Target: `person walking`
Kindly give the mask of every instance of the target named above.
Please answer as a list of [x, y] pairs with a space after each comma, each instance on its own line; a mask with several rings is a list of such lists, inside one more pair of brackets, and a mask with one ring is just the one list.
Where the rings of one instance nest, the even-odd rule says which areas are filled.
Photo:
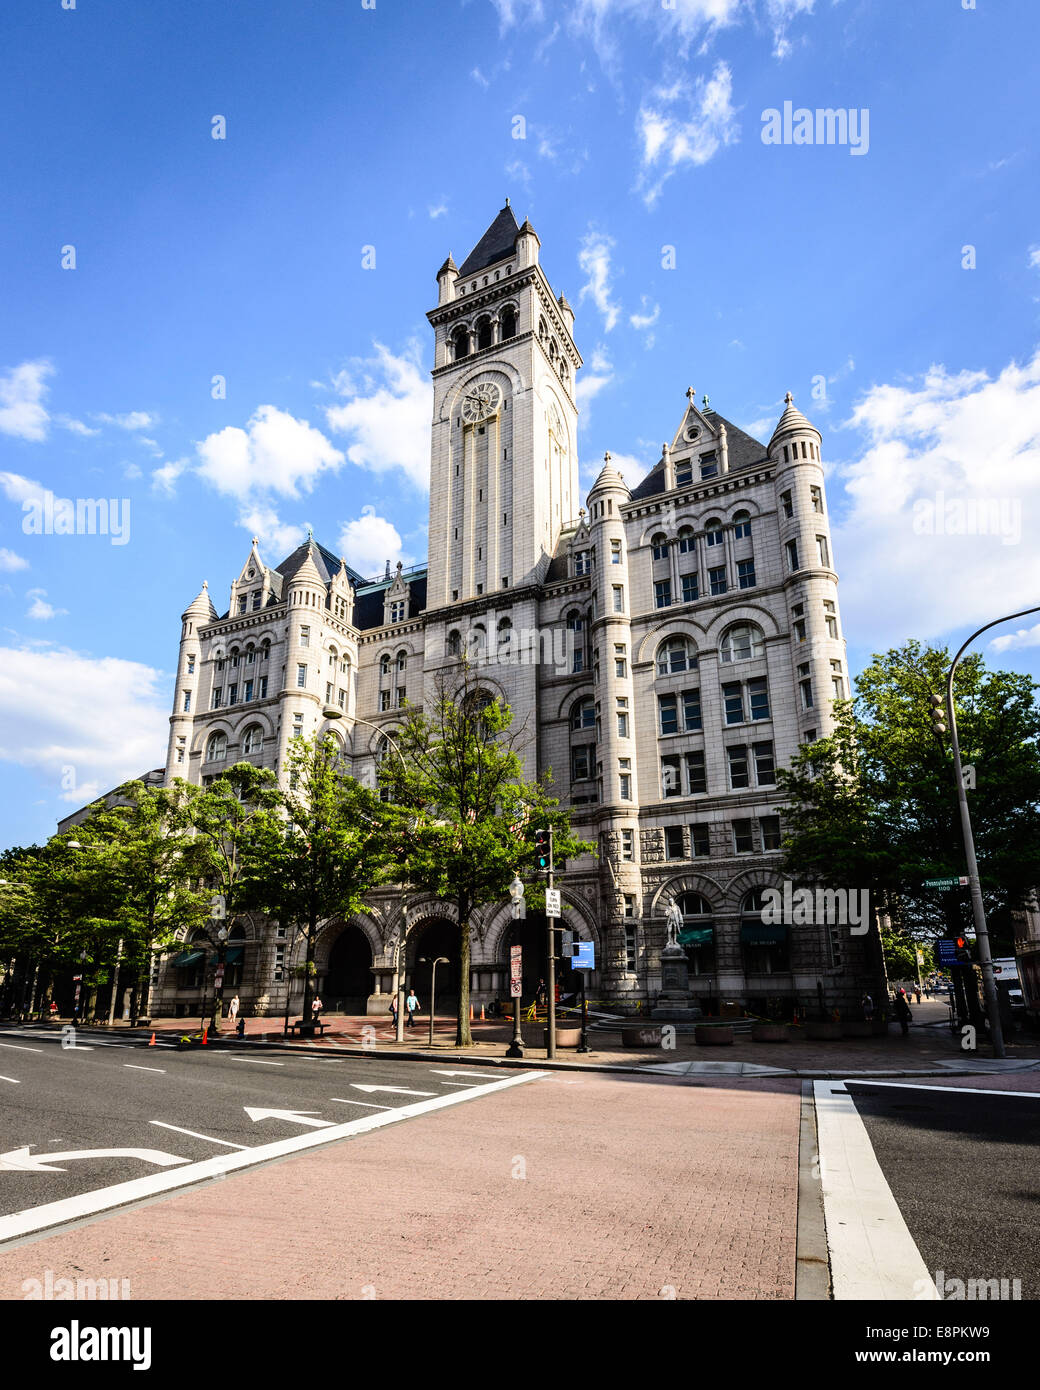
[[392, 994], [389, 1008], [395, 1033], [396, 1035], [396, 1029], [398, 1009], [398, 996], [396, 992]]
[[323, 1008], [323, 1002], [317, 994], [313, 999], [311, 1008], [312, 1014], [312, 1020], [315, 1024], [319, 1021], [321, 1012]]
[[864, 991], [861, 1002], [864, 1020], [870, 1022], [873, 1017], [874, 1007], [872, 997], [868, 992]]
[[916, 1004], [920, 1005], [921, 1001], [922, 993], [920, 985], [914, 987], [914, 991], [915, 999]]
[[228, 1009], [228, 1018], [230, 1025], [235, 1028], [240, 1005], [240, 998], [236, 994], [231, 1000]]
[[414, 1018], [415, 1012], [419, 1010], [419, 1002], [413, 988], [411, 987], [405, 1001], [405, 1005], [407, 1017], [406, 1022], [409, 1028], [414, 1027]]
[[900, 987], [894, 1002], [894, 1015], [899, 1022], [903, 1036], [907, 1036], [909, 1024], [912, 1020], [912, 1014], [905, 990]]

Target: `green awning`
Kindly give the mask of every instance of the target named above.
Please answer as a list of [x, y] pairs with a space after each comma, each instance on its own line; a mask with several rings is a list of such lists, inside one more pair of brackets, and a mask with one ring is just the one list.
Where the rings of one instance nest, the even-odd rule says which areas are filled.
[[709, 945], [713, 943], [714, 930], [711, 926], [702, 928], [684, 928], [679, 931], [678, 939], [679, 945], [690, 946], [696, 946]]
[[173, 959], [171, 963], [174, 968], [183, 968], [195, 964], [201, 960], [205, 954], [203, 950], [199, 949], [194, 949], [181, 952], [178, 956]]
[[788, 937], [788, 929], [787, 924], [779, 923], [770, 925], [741, 925], [741, 943], [748, 945], [781, 945], [786, 944]]
[[244, 958], [244, 953], [245, 947], [242, 945], [236, 945], [227, 948], [225, 959], [227, 964], [236, 964], [241, 962]]

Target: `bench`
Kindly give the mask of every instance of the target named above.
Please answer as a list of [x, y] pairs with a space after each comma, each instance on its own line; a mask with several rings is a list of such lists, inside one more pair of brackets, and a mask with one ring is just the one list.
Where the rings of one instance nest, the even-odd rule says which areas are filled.
[[301, 1018], [290, 1023], [290, 1032], [296, 1036], [312, 1035], [315, 1031], [321, 1036], [329, 1025], [319, 1020], [312, 1020], [308, 1021]]

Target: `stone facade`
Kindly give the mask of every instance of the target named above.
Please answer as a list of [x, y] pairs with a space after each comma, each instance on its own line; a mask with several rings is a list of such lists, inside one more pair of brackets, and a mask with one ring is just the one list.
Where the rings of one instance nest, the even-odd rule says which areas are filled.
[[[528, 776], [552, 769], [556, 790], [597, 852], [567, 865], [560, 878], [568, 925], [596, 946], [592, 995], [624, 1010], [653, 1005], [660, 990], [667, 907], [677, 900], [683, 912], [693, 1001], [734, 1000], [763, 1009], [772, 1000], [849, 1008], [875, 980], [870, 945], [846, 926], [796, 926], [767, 937], [755, 893], [781, 882], [774, 768], [788, 763], [800, 743], [830, 732], [833, 700], [849, 692], [818, 432], [789, 399], [768, 446], [755, 441], [690, 391], [660, 460], [633, 490], [607, 459], [583, 507], [579, 505], [574, 311], [548, 284], [531, 223], [518, 227], [507, 204], [459, 270], [450, 257], [438, 273], [438, 304], [428, 315], [434, 335], [429, 565], [367, 581], [313, 540], [271, 569], [253, 544], [220, 616], [206, 586], [184, 613], [166, 775], [204, 782], [241, 757], [283, 773], [290, 738], [332, 732], [360, 778], [373, 777], [383, 729], [391, 736], [401, 705], [429, 699], [437, 676], [467, 652], [486, 691], [505, 699], [532, 734], [524, 756]], [[383, 1011], [401, 961], [402, 894], [384, 890], [360, 919], [328, 923], [318, 946], [318, 987], [327, 1005]], [[505, 901], [478, 913], [472, 951], [472, 991], [477, 1007], [506, 992], [511, 931], [526, 943], [529, 985], [544, 971], [544, 923], [515, 926]], [[240, 922], [241, 973], [228, 981], [248, 1008], [278, 1013], [285, 1007], [292, 944], [267, 922]], [[404, 968], [422, 980], [418, 957], [437, 950], [451, 956], [451, 911], [444, 903], [409, 901]], [[167, 962], [155, 972], [152, 1007], [156, 1013], [193, 1009], [200, 983]], [[454, 984], [451, 965], [439, 979], [449, 994]]]

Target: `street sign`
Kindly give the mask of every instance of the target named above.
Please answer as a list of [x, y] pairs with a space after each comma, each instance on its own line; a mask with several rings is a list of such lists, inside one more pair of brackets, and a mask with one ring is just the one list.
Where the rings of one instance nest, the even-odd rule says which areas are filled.
[[224, 981], [224, 966], [218, 966], [215, 972], [214, 983], [216, 988], [222, 988]]
[[594, 942], [581, 940], [576, 943], [576, 952], [571, 963], [574, 970], [595, 970], [595, 951]]
[[959, 886], [967, 886], [969, 881], [967, 876], [953, 877], [924, 880], [924, 886], [927, 888], [942, 889], [947, 890]]
[[510, 997], [515, 998], [520, 998], [522, 994], [522, 947], [518, 945], [510, 946]]
[[945, 966], [956, 964], [956, 944], [954, 940], [943, 938], [937, 941], [937, 953], [940, 965]]
[[557, 889], [546, 889], [545, 896], [546, 901], [545, 910], [546, 916], [552, 918], [561, 918], [561, 890]]

